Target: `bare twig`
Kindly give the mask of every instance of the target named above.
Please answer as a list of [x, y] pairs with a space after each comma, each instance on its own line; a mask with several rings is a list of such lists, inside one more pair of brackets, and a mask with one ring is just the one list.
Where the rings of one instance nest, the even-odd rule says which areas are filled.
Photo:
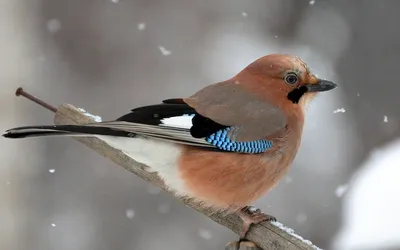
[[46, 103], [38, 98], [24, 91], [22, 87], [20, 87], [16, 90], [15, 95], [18, 96], [22, 96], [32, 101], [49, 110], [53, 112], [56, 112], [57, 110], [56, 108], [47, 103]]
[[[216, 222], [230, 229], [235, 233], [239, 233], [242, 223], [240, 219], [236, 214], [224, 215], [209, 208], [205, 208], [200, 204], [188, 198], [177, 197], [169, 190], [164, 186], [162, 181], [158, 178], [156, 174], [147, 172], [144, 166], [126, 155], [122, 152], [110, 146], [103, 141], [99, 139], [91, 137], [75, 137], [74, 139], [80, 142], [119, 165], [150, 183], [159, 187], [174, 196], [185, 204], [207, 216]], [[287, 228], [278, 222], [274, 223], [265, 222], [258, 225], [252, 226], [246, 238], [254, 243], [263, 250], [279, 250], [283, 249], [290, 250], [314, 250], [319, 249], [310, 242], [293, 233], [293, 230]], [[63, 104], [57, 109], [53, 108], [56, 111], [54, 120], [55, 124], [83, 124], [95, 122], [94, 116], [74, 107], [68, 104]], [[241, 249], [255, 249], [251, 242], [241, 243]], [[52, 107], [39, 99], [39, 104], [46, 107]], [[233, 243], [226, 245], [226, 249], [235, 249]]]

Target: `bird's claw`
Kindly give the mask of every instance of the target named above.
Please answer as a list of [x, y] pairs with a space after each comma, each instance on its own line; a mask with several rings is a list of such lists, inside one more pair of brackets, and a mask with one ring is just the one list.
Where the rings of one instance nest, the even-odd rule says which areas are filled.
[[238, 211], [238, 214], [240, 218], [241, 218], [243, 222], [242, 226], [242, 230], [240, 233], [240, 240], [244, 239], [252, 224], [258, 224], [265, 221], [276, 221], [276, 217], [263, 213], [262, 213], [260, 209], [251, 206], [247, 206]]

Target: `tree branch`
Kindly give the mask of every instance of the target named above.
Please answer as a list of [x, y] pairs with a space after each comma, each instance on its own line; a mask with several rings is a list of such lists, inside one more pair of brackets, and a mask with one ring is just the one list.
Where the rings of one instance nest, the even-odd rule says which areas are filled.
[[[119, 165], [143, 179], [159, 187], [172, 195], [187, 205], [210, 218], [214, 221], [230, 229], [235, 233], [239, 233], [242, 223], [240, 218], [235, 213], [227, 216], [204, 207], [191, 199], [185, 198], [177, 197], [163, 185], [163, 182], [158, 178], [156, 174], [147, 172], [142, 164], [135, 161], [120, 151], [110, 146], [100, 139], [87, 137], [75, 137], [73, 138], [100, 154], [110, 159], [115, 163]], [[252, 226], [246, 238], [265, 250], [297, 250], [301, 249], [304, 250], [319, 249], [310, 242], [297, 235], [290, 229], [285, 227], [278, 222], [272, 223], [267, 222]], [[54, 120], [55, 124], [83, 124], [95, 121], [95, 116], [85, 112], [81, 109], [78, 109], [71, 105], [67, 104], [62, 104], [57, 111]]]

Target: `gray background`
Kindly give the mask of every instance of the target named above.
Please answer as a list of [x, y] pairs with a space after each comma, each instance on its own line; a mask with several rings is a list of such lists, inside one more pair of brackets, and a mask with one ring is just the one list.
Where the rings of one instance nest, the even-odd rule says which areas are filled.
[[[255, 204], [321, 247], [329, 248], [341, 224], [341, 200], [338, 189], [347, 182], [372, 150], [400, 135], [398, 106], [400, 39], [398, 31], [400, 1], [393, 0], [372, 1], [316, 0], [314, 4], [297, 0], [240, 1], [234, 0], [171, 0], [167, 1], [155, 0], [68, 0], [0, 0], [1, 89], [0, 93], [1, 131], [14, 126], [51, 123], [53, 114], [13, 95], [15, 88], [22, 86], [52, 104], [70, 103], [108, 119], [116, 118], [137, 106], [156, 103], [165, 98], [186, 96], [207, 85], [231, 77], [253, 60], [269, 53], [291, 53], [302, 57], [319, 76], [336, 81], [341, 87], [330, 93], [321, 94], [309, 108], [302, 147], [288, 176], [273, 190]], [[227, 242], [237, 238], [234, 234], [181, 204], [128, 172], [74, 141], [66, 138], [39, 138], [19, 141], [0, 140], [0, 249], [22, 250], [69, 249], [103, 250], [114, 249], [222, 249]], [[171, 53], [161, 53], [160, 45]], [[345, 108], [345, 113], [333, 111]]]

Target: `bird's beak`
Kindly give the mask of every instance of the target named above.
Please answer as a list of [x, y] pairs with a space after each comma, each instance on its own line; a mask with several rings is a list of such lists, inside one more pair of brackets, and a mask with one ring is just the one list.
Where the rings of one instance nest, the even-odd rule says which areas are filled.
[[328, 91], [333, 89], [337, 87], [338, 86], [334, 83], [330, 81], [319, 79], [318, 79], [317, 83], [313, 84], [309, 84], [305, 85], [307, 88], [307, 92], [319, 92]]

